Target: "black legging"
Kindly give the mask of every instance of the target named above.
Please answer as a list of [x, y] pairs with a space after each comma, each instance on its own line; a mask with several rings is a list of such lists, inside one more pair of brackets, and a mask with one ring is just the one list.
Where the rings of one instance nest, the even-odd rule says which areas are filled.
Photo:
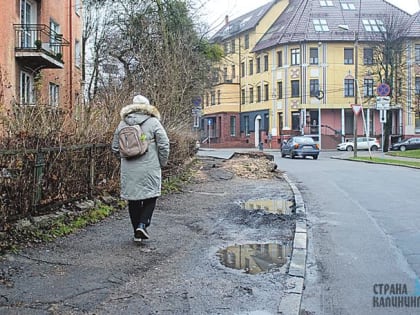
[[131, 222], [133, 226], [134, 232], [140, 223], [144, 223], [147, 228], [150, 225], [152, 216], [156, 205], [157, 197], [152, 198], [143, 200], [128, 200], [128, 206]]

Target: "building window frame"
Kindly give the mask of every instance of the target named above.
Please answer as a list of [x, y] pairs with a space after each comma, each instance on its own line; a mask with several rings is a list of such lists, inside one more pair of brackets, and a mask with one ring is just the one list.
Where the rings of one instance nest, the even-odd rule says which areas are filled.
[[291, 97], [293, 98], [300, 97], [300, 81], [298, 80], [291, 80]]
[[234, 116], [230, 116], [230, 136], [236, 136], [236, 117]]
[[354, 97], [354, 79], [344, 79], [344, 97]]
[[278, 81], [277, 84], [277, 99], [283, 99], [283, 83], [282, 81]]
[[370, 78], [365, 78], [364, 81], [364, 86], [363, 84], [364, 92], [364, 96], [366, 97], [370, 97], [374, 96], [374, 80]]
[[310, 47], [309, 56], [309, 60], [311, 65], [318, 65], [319, 63], [319, 49], [316, 47]]
[[317, 97], [319, 94], [319, 79], [310, 79], [310, 97]]
[[291, 65], [300, 65], [300, 48], [292, 48], [291, 51]]
[[283, 65], [283, 55], [282, 51], [277, 51], [277, 65], [278, 67], [282, 67]]
[[344, 48], [344, 64], [354, 64], [354, 48]]

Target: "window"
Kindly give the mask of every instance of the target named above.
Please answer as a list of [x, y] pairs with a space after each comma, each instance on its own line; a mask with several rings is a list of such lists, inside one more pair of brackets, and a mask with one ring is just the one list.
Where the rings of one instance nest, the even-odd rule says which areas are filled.
[[345, 97], [349, 97], [354, 96], [354, 79], [345, 79], [344, 82], [344, 95]]
[[245, 135], [248, 136], [250, 135], [249, 128], [249, 116], [244, 116], [244, 127]]
[[277, 82], [277, 97], [278, 99], [282, 99], [283, 97], [283, 86], [282, 82]]
[[415, 62], [418, 64], [420, 64], [420, 44], [416, 44], [415, 47]]
[[52, 106], [57, 107], [59, 103], [59, 86], [53, 83], [50, 83], [49, 86], [49, 105]]
[[50, 30], [51, 28], [50, 37], [50, 50], [56, 54], [60, 52], [60, 46], [62, 42], [61, 34], [60, 33], [60, 29], [59, 25], [55, 22], [51, 20], [50, 23]]
[[269, 67], [268, 59], [268, 55], [265, 55], [264, 58], [264, 71], [268, 71], [268, 65]]
[[232, 39], [231, 42], [231, 53], [235, 53], [236, 48], [236, 44], [235, 39]]
[[242, 89], [241, 92], [241, 102], [242, 106], [244, 103], [245, 105], [246, 93], [245, 89]]
[[244, 37], [244, 47], [245, 49], [249, 49], [249, 34], [246, 34]]
[[223, 45], [224, 54], [227, 55], [229, 53], [228, 48], [228, 43], [226, 42], [224, 42]]
[[345, 10], [354, 10], [356, 9], [354, 4], [352, 3], [341, 3], [342, 9]]
[[324, 32], [329, 31], [329, 26], [328, 28], [327, 21], [324, 19], [314, 19], [313, 22], [313, 26], [314, 24], [315, 31], [320, 32]]
[[235, 79], [236, 75], [236, 69], [235, 65], [232, 65], [231, 68], [231, 76], [232, 80]]
[[254, 68], [253, 64], [253, 60], [251, 60], [253, 59], [249, 60], [249, 75], [252, 75], [253, 73], [253, 68]]
[[363, 56], [364, 64], [367, 65], [372, 65], [373, 63], [373, 49], [371, 48], [364, 48], [363, 52]]
[[300, 50], [299, 48], [295, 48], [291, 50], [291, 64], [294, 65], [299, 65], [300, 63]]
[[74, 65], [79, 68], [81, 68], [80, 67], [82, 63], [82, 53], [80, 43], [76, 38], [76, 40], [74, 44]]
[[420, 95], [420, 77], [416, 77], [415, 80], [415, 93], [416, 95]]
[[366, 31], [371, 32], [385, 32], [386, 30], [382, 21], [381, 20], [369, 19], [363, 19], [362, 22], [364, 27]]
[[320, 0], [320, 6], [333, 6], [332, 0]]
[[230, 119], [230, 134], [231, 136], [235, 136], [236, 134], [236, 118], [235, 116], [231, 116]]
[[319, 63], [318, 58], [318, 48], [310, 48], [310, 64], [315, 65], [317, 65]]
[[353, 64], [353, 52], [354, 54], [353, 48], [344, 48], [344, 64]]
[[261, 71], [260, 57], [257, 57], [256, 62], [256, 73], [260, 73]]
[[253, 87], [250, 87], [249, 90], [249, 103], [253, 103], [254, 101], [254, 91]]
[[211, 105], [215, 105], [216, 102], [215, 97], [215, 93], [213, 90], [211, 93]]
[[21, 70], [20, 77], [20, 103], [23, 104], [33, 104], [34, 102], [34, 82], [33, 78], [29, 73], [22, 71]]
[[264, 84], [264, 100], [267, 101], [269, 100], [269, 86], [268, 84]]
[[261, 86], [258, 86], [257, 89], [257, 102], [261, 102]]
[[313, 97], [317, 97], [319, 93], [319, 80], [317, 79], [311, 79], [310, 82], [310, 96]]
[[300, 93], [299, 86], [299, 80], [292, 80], [291, 83], [291, 97], [299, 97]]
[[228, 77], [227, 67], [224, 67], [223, 70], [223, 82], [227, 82], [227, 75]]
[[243, 61], [241, 64], [241, 77], [245, 77], [245, 64]]
[[374, 80], [372, 79], [364, 79], [364, 96], [366, 97], [375, 95], [374, 94]]
[[217, 104], [221, 104], [221, 92], [219, 89], [217, 92]]
[[278, 51], [277, 54], [277, 65], [278, 67], [282, 67], [283, 66], [282, 59], [282, 51]]

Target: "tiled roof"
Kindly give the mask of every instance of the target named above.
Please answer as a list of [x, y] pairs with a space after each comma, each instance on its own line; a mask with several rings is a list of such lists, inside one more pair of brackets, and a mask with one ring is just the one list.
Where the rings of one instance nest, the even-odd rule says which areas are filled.
[[274, 5], [274, 1], [266, 4], [254, 10], [228, 22], [228, 24], [223, 26], [216, 34], [214, 34], [210, 40], [212, 42], [217, 42], [222, 41], [235, 36], [239, 34], [254, 28], [264, 16], [270, 8]]
[[[359, 41], [368, 41], [372, 39], [375, 32], [367, 32], [363, 24], [363, 20], [380, 20], [387, 26], [390, 20], [385, 16], [392, 16], [393, 24], [398, 23], [408, 23], [411, 16], [404, 11], [383, 0], [326, 0], [321, 2], [331, 4], [328, 6], [321, 6], [320, 0], [290, 0], [288, 6], [256, 45], [252, 51], [257, 52], [281, 44], [308, 41], [349, 41], [354, 40], [357, 33]], [[314, 20], [326, 20], [327, 30], [323, 31], [316, 30], [314, 24]], [[415, 28], [420, 27], [417, 19], [417, 24]], [[417, 36], [420, 36], [420, 32], [417, 32]], [[351, 9], [347, 8], [351, 5]]]
[[420, 37], [420, 12], [415, 13], [410, 19], [408, 23], [408, 32], [407, 36], [410, 37]]

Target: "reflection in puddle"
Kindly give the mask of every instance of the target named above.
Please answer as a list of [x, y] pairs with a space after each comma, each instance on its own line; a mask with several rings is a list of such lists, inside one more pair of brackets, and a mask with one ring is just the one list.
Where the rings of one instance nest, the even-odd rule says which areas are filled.
[[243, 203], [242, 204], [242, 208], [246, 209], [247, 210], [263, 210], [270, 213], [279, 214], [290, 215], [292, 211], [293, 202], [292, 202], [288, 200], [281, 199], [271, 200], [269, 199], [265, 200], [261, 199], [263, 200], [250, 200]]
[[221, 263], [227, 267], [244, 271], [249, 274], [255, 274], [268, 271], [274, 268], [283, 266], [286, 263], [291, 251], [290, 245], [271, 243], [267, 244], [250, 244], [230, 246], [225, 249], [219, 250], [217, 254], [220, 257]]

